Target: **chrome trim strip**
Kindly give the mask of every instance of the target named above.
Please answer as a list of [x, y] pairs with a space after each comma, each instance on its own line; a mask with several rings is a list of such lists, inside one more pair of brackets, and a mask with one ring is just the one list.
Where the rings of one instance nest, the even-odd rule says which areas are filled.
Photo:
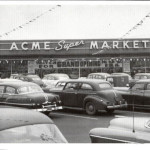
[[27, 104], [15, 103], [4, 102], [0, 102], [1, 105], [1, 103], [4, 104], [8, 104], [15, 105], [19, 105], [24, 106], [25, 105], [30, 106], [34, 106], [34, 104]]
[[137, 144], [137, 142], [135, 142], [123, 140], [118, 139], [114, 138], [104, 137], [102, 136], [90, 135], [92, 137], [96, 137], [104, 139], [113, 140], [114, 140], [121, 142], [128, 143], [133, 143]]

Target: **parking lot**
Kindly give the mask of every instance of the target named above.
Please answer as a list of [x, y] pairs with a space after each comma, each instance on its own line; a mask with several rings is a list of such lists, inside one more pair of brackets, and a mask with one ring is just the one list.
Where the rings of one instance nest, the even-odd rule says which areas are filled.
[[[70, 144], [71, 143], [89, 143], [91, 142], [89, 136], [89, 131], [94, 128], [100, 127], [107, 128], [109, 125], [110, 120], [114, 119], [112, 118], [123, 117], [132, 117], [134, 112], [130, 111], [121, 110], [117, 110], [111, 115], [110, 115], [104, 112], [100, 112], [97, 114], [93, 116], [90, 116], [81, 111], [75, 110], [61, 110], [63, 111], [59, 111], [50, 113], [50, 118], [52, 118], [54, 122], [59, 128]], [[149, 112], [147, 111], [136, 111], [134, 114], [135, 117], [149, 117]]]

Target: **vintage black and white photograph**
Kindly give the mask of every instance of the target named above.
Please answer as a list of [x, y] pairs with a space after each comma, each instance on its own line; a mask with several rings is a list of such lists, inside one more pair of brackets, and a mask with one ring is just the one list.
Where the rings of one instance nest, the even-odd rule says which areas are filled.
[[115, 2], [95, 1], [91, 2], [81, 1], [80, 2], [74, 1], [69, 2], [65, 1], [17, 1], [3, 2], [1, 0], [0, 5], [0, 143], [4, 144], [15, 143], [35, 143], [39, 144], [44, 143], [72, 143], [76, 144], [83, 143], [96, 143], [100, 144], [127, 143], [135, 144], [140, 143], [150, 143], [150, 58], [150, 2], [141, 1], [137, 2], [132, 1], [128, 2]]

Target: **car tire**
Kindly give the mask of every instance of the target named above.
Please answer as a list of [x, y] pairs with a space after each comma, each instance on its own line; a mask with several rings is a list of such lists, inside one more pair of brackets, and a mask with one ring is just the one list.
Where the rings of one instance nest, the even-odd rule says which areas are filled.
[[85, 106], [86, 113], [89, 115], [95, 115], [97, 111], [95, 106], [93, 102], [87, 102]]
[[116, 110], [112, 109], [106, 109], [106, 110], [108, 114], [111, 114]]

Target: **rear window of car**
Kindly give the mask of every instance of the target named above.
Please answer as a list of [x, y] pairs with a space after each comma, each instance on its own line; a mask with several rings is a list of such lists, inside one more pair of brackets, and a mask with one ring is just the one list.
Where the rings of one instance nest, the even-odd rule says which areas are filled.
[[108, 83], [99, 83], [100, 90], [101, 89], [103, 90], [108, 89], [112, 89], [112, 86]]
[[39, 92], [43, 92], [43, 91], [39, 86], [31, 85], [32, 86], [27, 86], [21, 87], [18, 89], [18, 93], [20, 94], [23, 93], [21, 94], [26, 93], [30, 93]]

